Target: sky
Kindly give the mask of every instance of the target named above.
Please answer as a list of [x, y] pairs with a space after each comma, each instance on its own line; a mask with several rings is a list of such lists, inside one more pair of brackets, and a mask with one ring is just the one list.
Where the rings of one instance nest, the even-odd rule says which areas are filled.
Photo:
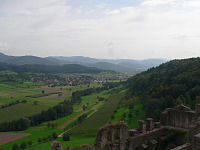
[[170, 59], [196, 57], [200, 56], [200, 0], [0, 0], [0, 52], [10, 55], [31, 55], [43, 57], [50, 56], [83, 56], [99, 58], [110, 58], [115, 59], [122, 58], [135, 59], [158, 58], [166, 58]]

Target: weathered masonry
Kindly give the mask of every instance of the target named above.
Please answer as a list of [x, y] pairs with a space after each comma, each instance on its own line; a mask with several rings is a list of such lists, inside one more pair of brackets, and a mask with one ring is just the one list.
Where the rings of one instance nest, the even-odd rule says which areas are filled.
[[[129, 130], [125, 122], [122, 121], [114, 125], [112, 124], [107, 125], [99, 129], [96, 139], [96, 141], [93, 147], [89, 145], [85, 145], [81, 148], [84, 150], [153, 150], [158, 149], [162, 150], [166, 149], [162, 147], [162, 142], [166, 140], [166, 138], [171, 138], [166, 131], [175, 131], [186, 132], [188, 136], [186, 141], [180, 145], [175, 145], [178, 144], [170, 145], [167, 149], [176, 150], [200, 150], [200, 124], [198, 120], [200, 112], [200, 103], [196, 107], [196, 111], [192, 111], [190, 108], [183, 105], [178, 106], [174, 108], [167, 108], [161, 115], [160, 122], [154, 122], [152, 118], [148, 118], [146, 121], [142, 120], [138, 120], [138, 128]], [[166, 136], [161, 136], [164, 132]]]
[[165, 126], [169, 126], [182, 128], [188, 129], [191, 128], [195, 126], [196, 118], [196, 113], [190, 109], [190, 108], [183, 105], [179, 106], [178, 106], [174, 108], [169, 108], [164, 111], [161, 115], [161, 124]]

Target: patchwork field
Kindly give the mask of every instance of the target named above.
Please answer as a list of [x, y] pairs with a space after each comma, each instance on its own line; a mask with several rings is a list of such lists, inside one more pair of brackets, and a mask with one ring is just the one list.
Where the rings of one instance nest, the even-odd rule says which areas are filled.
[[31, 135], [30, 133], [14, 133], [4, 132], [0, 132], [0, 145], [1, 145], [14, 141], [25, 137]]
[[[28, 150], [45, 149], [50, 149], [50, 146], [52, 142], [48, 142], [37, 143], [38, 139], [40, 138], [43, 139], [44, 137], [48, 137], [50, 135], [54, 132], [58, 133], [56, 134], [58, 135], [62, 133], [64, 128], [71, 128], [71, 126], [75, 121], [76, 123], [78, 118], [82, 113], [87, 113], [89, 117], [88, 118], [88, 119], [92, 117], [100, 109], [101, 109], [105, 102], [103, 101], [99, 101], [96, 96], [102, 96], [100, 97], [108, 98], [110, 94], [108, 91], [103, 91], [103, 92], [91, 94], [92, 95], [84, 96], [82, 98], [82, 102], [79, 104], [75, 104], [74, 107], [74, 113], [68, 116], [53, 121], [47, 122], [35, 127], [32, 127], [25, 131], [21, 131], [20, 133], [30, 133], [31, 135], [24, 138], [0, 146], [0, 148], [7, 150], [11, 150], [13, 144], [20, 144], [23, 142], [27, 142], [32, 141], [33, 143], [33, 146], [27, 148]], [[94, 141], [94, 137], [92, 138], [88, 137], [86, 140], [84, 137], [78, 137], [79, 140], [77, 141], [77, 137], [71, 137], [71, 139], [70, 143], [75, 146], [78, 142], [79, 143], [78, 145], [86, 143], [90, 143]], [[48, 123], [56, 125], [53, 129], [52, 127], [48, 128]], [[82, 108], [84, 104], [88, 104], [88, 106], [85, 111]], [[58, 138], [57, 140], [62, 141], [62, 142], [66, 148], [67, 145], [62, 140], [62, 138]], [[48, 105], [41, 105], [42, 103], [43, 102], [39, 101], [39, 106], [43, 106], [45, 107]], [[49, 103], [52, 99], [47, 99], [45, 100]], [[38, 98], [42, 100], [44, 98]], [[55, 99], [54, 99], [55, 102], [57, 100]], [[53, 98], [52, 101], [53, 102]]]

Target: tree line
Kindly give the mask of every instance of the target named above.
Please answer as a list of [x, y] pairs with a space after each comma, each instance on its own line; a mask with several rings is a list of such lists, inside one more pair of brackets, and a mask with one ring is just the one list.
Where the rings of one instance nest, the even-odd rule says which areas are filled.
[[24, 117], [18, 120], [11, 121], [9, 122], [1, 123], [0, 126], [0, 131], [18, 131], [25, 130], [31, 126], [35, 126], [47, 121], [50, 121], [55, 120], [62, 117], [69, 115], [73, 113], [73, 105], [71, 101], [65, 101], [45, 111], [42, 111], [41, 113], [34, 115], [30, 117]]
[[27, 103], [27, 101], [26, 100], [22, 100], [22, 101], [17, 100], [17, 101], [6, 104], [1, 105], [0, 108], [1, 109], [5, 108], [18, 104], [23, 103]]

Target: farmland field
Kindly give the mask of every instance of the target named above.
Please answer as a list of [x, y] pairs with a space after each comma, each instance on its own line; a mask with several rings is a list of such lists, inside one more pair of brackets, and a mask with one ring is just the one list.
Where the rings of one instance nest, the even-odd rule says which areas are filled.
[[[96, 133], [99, 127], [103, 126], [111, 121], [111, 117], [119, 102], [123, 93], [121, 93], [118, 95], [112, 93], [112, 89], [110, 90], [101, 90], [97, 92], [93, 92], [85, 96], [81, 96], [81, 100], [80, 103], [73, 103], [73, 113], [61, 118], [54, 120], [41, 123], [36, 126], [32, 126], [25, 130], [16, 132], [17, 134], [24, 135], [29, 135], [18, 139], [9, 141], [9, 143], [4, 144], [0, 146], [0, 149], [7, 150], [11, 150], [13, 145], [15, 144], [19, 145], [23, 142], [30, 143], [31, 140], [32, 145], [25, 148], [29, 150], [44, 149], [49, 149], [52, 142], [51, 138], [52, 134], [61, 135], [61, 136], [56, 139], [62, 143], [64, 148], [69, 147], [75, 147], [79, 146], [83, 144], [93, 144], [95, 139]], [[56, 86], [52, 87], [44, 84], [35, 83], [31, 82], [24, 82], [22, 85], [10, 83], [9, 84], [5, 83], [0, 83], [0, 106], [5, 106], [0, 109], [0, 123], [16, 120], [26, 117], [32, 116], [55, 106], [65, 101], [72, 101], [72, 93], [74, 92], [92, 88], [102, 87], [102, 84], [93, 82], [87, 84], [72, 86]], [[66, 132], [70, 134], [70, 141], [66, 142], [62, 141], [62, 136]], [[81, 122], [79, 122], [79, 118], [83, 116], [86, 113], [86, 118]], [[25, 103], [21, 103], [23, 101], [27, 101]], [[17, 101], [20, 103], [13, 103]], [[39, 143], [39, 139], [41, 140]]]
[[45, 110], [49, 108], [46, 106], [39, 105], [25, 104], [21, 103], [23, 104], [17, 104], [6, 108], [0, 109], [0, 123], [5, 122], [11, 121], [13, 120], [17, 120], [23, 117], [26, 117], [31, 116], [35, 114], [39, 113], [43, 110]]
[[[0, 148], [6, 149], [7, 150], [11, 150], [13, 144], [19, 144], [23, 141], [27, 142], [31, 140], [33, 143], [37, 143], [38, 138], [41, 138], [46, 137], [50, 135], [55, 131], [58, 135], [64, 131], [62, 129], [66, 128], [70, 128], [72, 123], [76, 122], [79, 116], [84, 113], [88, 113], [89, 118], [88, 119], [92, 117], [97, 112], [99, 112], [97, 110], [101, 109], [105, 102], [101, 101], [99, 102], [97, 98], [99, 96], [108, 99], [110, 94], [109, 91], [103, 91], [99, 93], [95, 93], [87, 96], [83, 96], [82, 98], [82, 102], [79, 104], [75, 104], [74, 107], [74, 113], [68, 116], [61, 118], [57, 120], [46, 122], [38, 126], [32, 127], [25, 131], [20, 131], [20, 133], [30, 133], [31, 135], [22, 139], [17, 140], [0, 146]], [[49, 104], [50, 106], [50, 102], [59, 101], [63, 101], [64, 99], [59, 98], [53, 99], [52, 97], [52, 101], [49, 97], [48, 99], [41, 98], [37, 98], [37, 101], [39, 101], [38, 105], [36, 106], [41, 107], [48, 107]], [[49, 149], [52, 142], [44, 142], [46, 143], [42, 143], [34, 145], [26, 149], [40, 149], [44, 148]], [[94, 136], [93, 138], [87, 137], [89, 138], [85, 139], [78, 137], [79, 141], [78, 140], [79, 145], [82, 143], [92, 143], [94, 140]], [[77, 141], [77, 137], [71, 137], [72, 141], [70, 145], [76, 145], [76, 143], [75, 138]], [[84, 104], [88, 104], [88, 108], [84, 111], [83, 112], [82, 108]], [[55, 128], [50, 127], [50, 128], [47, 127], [49, 123], [55, 125]], [[45, 101], [46, 99], [46, 104], [44, 106], [41, 100]], [[81, 89], [88, 87], [89, 86], [83, 86]], [[63, 146], [69, 146], [64, 143], [66, 142], [61, 142], [65, 145]], [[61, 141], [62, 137], [57, 139]], [[80, 89], [80, 87], [77, 88]], [[75, 86], [74, 89], [75, 91]]]
[[24, 137], [32, 135], [29, 133], [14, 133], [4, 132], [0, 132], [0, 137], [1, 141], [0, 139], [0, 145], [1, 145], [14, 141], [18, 139], [24, 138]]

